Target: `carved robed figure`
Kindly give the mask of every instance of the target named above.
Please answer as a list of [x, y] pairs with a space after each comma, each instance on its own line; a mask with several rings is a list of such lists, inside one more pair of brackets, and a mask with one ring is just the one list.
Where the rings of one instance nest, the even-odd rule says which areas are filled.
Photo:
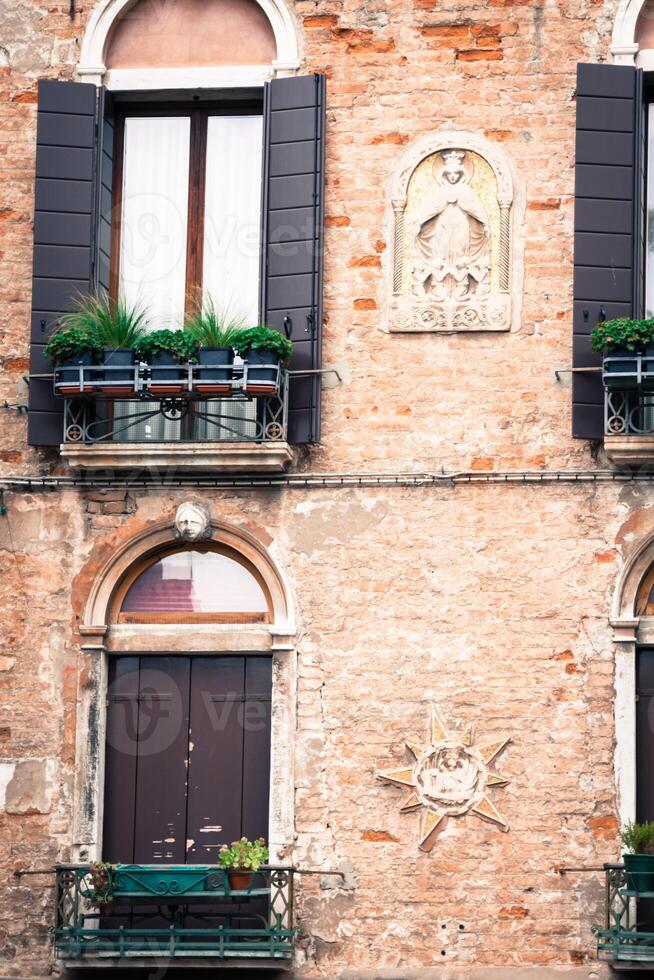
[[464, 151], [450, 150], [440, 154], [432, 170], [438, 185], [427, 199], [418, 219], [418, 227], [415, 237], [415, 259], [413, 269], [413, 288], [417, 295], [431, 297], [436, 300], [452, 300], [464, 302], [473, 296], [480, 298], [488, 293], [490, 262], [490, 246], [487, 214], [479, 196], [469, 185], [473, 166]]

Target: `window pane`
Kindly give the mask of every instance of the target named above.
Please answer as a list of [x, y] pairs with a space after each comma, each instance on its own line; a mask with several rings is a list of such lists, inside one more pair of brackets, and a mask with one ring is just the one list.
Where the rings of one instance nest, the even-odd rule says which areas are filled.
[[163, 613], [176, 612], [213, 613], [267, 613], [268, 607], [263, 590], [251, 572], [241, 564], [228, 556], [214, 552], [189, 551], [169, 554], [145, 570], [129, 588], [122, 603], [121, 612], [140, 612]]
[[261, 195], [262, 121], [261, 116], [211, 116], [208, 121], [203, 283], [205, 293], [211, 296], [217, 308], [247, 317], [249, 323], [255, 324], [258, 314], [259, 258]]
[[120, 259], [120, 287], [129, 302], [140, 302], [149, 308], [153, 327], [180, 325], [184, 313], [188, 200], [190, 119], [186, 117], [167, 117], [145, 118], [132, 117], [125, 120]]
[[654, 103], [649, 105], [648, 110], [649, 118], [648, 122], [649, 140], [647, 186], [647, 229], [646, 234], [647, 242], [645, 295], [646, 317], [654, 317], [654, 133], [653, 129], [654, 121]]

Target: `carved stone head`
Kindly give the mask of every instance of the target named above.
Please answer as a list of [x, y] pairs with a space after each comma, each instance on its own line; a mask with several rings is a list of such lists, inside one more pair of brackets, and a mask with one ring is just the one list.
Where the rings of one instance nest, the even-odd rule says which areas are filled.
[[195, 541], [211, 537], [211, 525], [209, 513], [202, 505], [191, 502], [184, 502], [177, 508], [174, 524], [176, 538], [187, 541]]

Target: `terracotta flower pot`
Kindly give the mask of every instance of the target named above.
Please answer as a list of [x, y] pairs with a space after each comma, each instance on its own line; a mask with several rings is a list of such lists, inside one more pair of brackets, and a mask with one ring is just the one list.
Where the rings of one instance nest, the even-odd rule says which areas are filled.
[[246, 871], [229, 871], [229, 882], [230, 890], [237, 891], [247, 891], [251, 886], [252, 872]]

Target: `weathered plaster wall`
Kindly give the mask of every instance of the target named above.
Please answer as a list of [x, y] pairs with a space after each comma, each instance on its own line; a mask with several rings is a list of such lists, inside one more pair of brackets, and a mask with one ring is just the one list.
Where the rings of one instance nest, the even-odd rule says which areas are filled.
[[[430, 967], [533, 967], [579, 967], [579, 976], [597, 976], [590, 925], [601, 916], [602, 884], [594, 875], [559, 877], [559, 866], [596, 865], [617, 855], [617, 815], [613, 769], [613, 652], [606, 616], [621, 554], [648, 530], [652, 491], [564, 485], [195, 494], [219, 513], [244, 514], [267, 530], [285, 557], [299, 610], [295, 860], [301, 867], [353, 867], [354, 888], [332, 890], [309, 878], [299, 889], [300, 967], [308, 976], [334, 978], [347, 968], [407, 979]], [[343, 471], [595, 466], [588, 444], [570, 440], [570, 391], [552, 372], [570, 363], [574, 89], [574, 63], [606, 56], [616, 0], [476, 0], [297, 0], [294, 6], [310, 68], [329, 74], [325, 361], [342, 364], [347, 384], [324, 391], [323, 443], [304, 457], [305, 468]], [[17, 866], [42, 867], [69, 856], [73, 832], [76, 704], [87, 681], [74, 635], [73, 592], [93, 551], [145, 521], [158, 520], [188, 494], [110, 492], [7, 495], [8, 515], [0, 518], [1, 589], [4, 647], [0, 661], [0, 833], [0, 972], [15, 976], [47, 973], [51, 893], [44, 878], [11, 878]], [[526, 189], [524, 312], [519, 330], [497, 336], [390, 336], [381, 330], [386, 288], [385, 190], [399, 154], [410, 140], [444, 126], [480, 130], [507, 151]], [[30, 293], [36, 79], [71, 77], [90, 5], [82, 2], [71, 24], [67, 0], [45, 6], [25, 1], [0, 10], [0, 403], [25, 401]], [[470, 816], [449, 824], [430, 856], [417, 851], [418, 816], [398, 813], [402, 793], [375, 780], [375, 771], [405, 761], [404, 736], [425, 737], [432, 698], [452, 724], [475, 722], [483, 735], [513, 735], [497, 766], [511, 782], [492, 797], [512, 828], [506, 835]], [[4, 473], [64, 472], [56, 455], [28, 450], [23, 416], [1, 409], [0, 462]]]
[[[295, 860], [300, 867], [353, 868], [354, 888], [334, 890], [304, 878], [299, 889], [300, 966], [308, 976], [336, 977], [344, 967], [368, 969], [435, 965], [580, 965], [592, 954], [591, 924], [601, 915], [602, 889], [598, 876], [559, 876], [561, 866], [596, 865], [617, 855], [613, 764], [613, 654], [605, 615], [622, 547], [618, 529], [631, 513], [630, 532], [648, 493], [601, 488], [495, 486], [448, 489], [195, 494], [211, 504], [214, 516], [237, 521], [243, 512], [272, 536], [294, 585], [299, 610]], [[48, 921], [48, 879], [10, 879], [13, 867], [42, 866], [71, 854], [76, 700], [86, 680], [73, 634], [71, 591], [78, 607], [89, 584], [89, 558], [173, 511], [189, 494], [124, 494], [7, 495], [8, 515], [0, 521], [3, 600], [12, 631], [2, 683], [2, 758], [11, 766], [0, 832], [7, 845], [0, 873], [0, 960], [6, 973], [19, 975], [46, 968], [49, 949], [38, 937]], [[404, 737], [425, 738], [431, 700], [436, 700], [453, 726], [473, 722], [483, 737], [513, 736], [495, 766], [511, 782], [491, 795], [512, 829], [507, 834], [471, 816], [449, 822], [430, 855], [418, 852], [418, 815], [398, 813], [405, 794], [376, 780], [376, 770], [405, 763]]]

